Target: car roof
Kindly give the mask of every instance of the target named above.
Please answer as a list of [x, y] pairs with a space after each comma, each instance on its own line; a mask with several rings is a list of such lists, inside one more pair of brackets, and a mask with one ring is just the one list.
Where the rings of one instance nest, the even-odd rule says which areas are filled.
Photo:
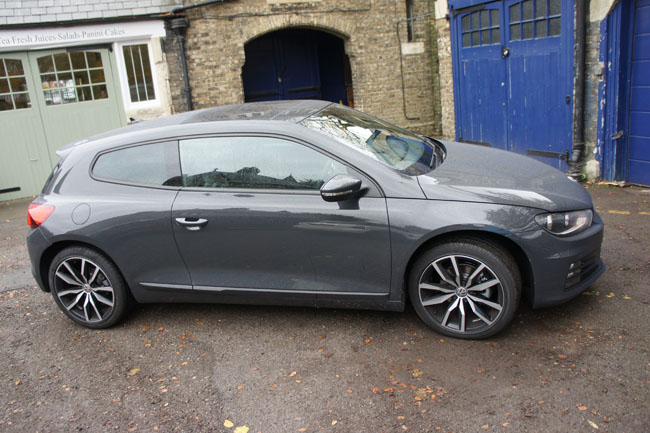
[[155, 119], [135, 122], [127, 126], [96, 135], [61, 147], [57, 153], [62, 156], [81, 144], [120, 135], [174, 126], [222, 121], [240, 121], [244, 120], [271, 121], [282, 121], [292, 123], [297, 123], [310, 116], [317, 113], [333, 103], [328, 101], [314, 100], [284, 100], [282, 101], [274, 101], [256, 102], [221, 106], [160, 117]]

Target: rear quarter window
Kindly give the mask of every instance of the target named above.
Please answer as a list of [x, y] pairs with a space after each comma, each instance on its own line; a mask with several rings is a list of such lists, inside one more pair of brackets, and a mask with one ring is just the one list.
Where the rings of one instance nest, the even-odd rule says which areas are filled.
[[171, 141], [136, 146], [120, 149], [101, 154], [97, 159], [92, 169], [92, 174], [96, 179], [145, 186], [181, 186], [181, 181], [177, 142]]

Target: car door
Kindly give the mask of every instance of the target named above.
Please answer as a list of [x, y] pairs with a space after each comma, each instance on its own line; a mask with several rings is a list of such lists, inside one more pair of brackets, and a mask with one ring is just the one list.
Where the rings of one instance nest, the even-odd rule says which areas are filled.
[[[390, 246], [386, 202], [372, 182], [341, 162], [302, 143], [272, 136], [217, 136], [205, 138], [180, 139], [179, 147], [183, 178], [183, 187], [173, 204], [172, 217], [177, 244], [188, 267], [195, 290], [221, 291], [228, 290], [309, 293], [388, 294], [390, 284]], [[322, 200], [318, 189], [325, 181], [338, 174], [350, 174], [363, 180], [369, 192], [354, 206], [344, 206]]]

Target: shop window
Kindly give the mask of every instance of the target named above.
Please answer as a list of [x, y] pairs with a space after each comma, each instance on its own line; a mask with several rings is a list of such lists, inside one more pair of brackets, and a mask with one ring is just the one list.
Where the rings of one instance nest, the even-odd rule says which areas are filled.
[[84, 51], [60, 53], [39, 57], [37, 61], [46, 105], [56, 105], [96, 100], [107, 99], [108, 95], [105, 75], [100, 52]]
[[499, 11], [495, 9], [484, 9], [466, 14], [461, 20], [462, 24], [462, 43], [463, 47], [467, 47], [487, 45], [500, 43]]
[[526, 0], [509, 7], [510, 40], [522, 40], [560, 35], [561, 31], [561, 0]]
[[27, 108], [31, 108], [31, 104], [28, 92], [27, 84], [22, 61], [18, 59], [6, 59], [2, 58], [0, 61], [0, 111], [17, 110]]
[[128, 81], [129, 95], [131, 103], [136, 103], [148, 101], [156, 99], [154, 82], [148, 44], [139, 44], [135, 45], [122, 45], [122, 51], [127, 81]]

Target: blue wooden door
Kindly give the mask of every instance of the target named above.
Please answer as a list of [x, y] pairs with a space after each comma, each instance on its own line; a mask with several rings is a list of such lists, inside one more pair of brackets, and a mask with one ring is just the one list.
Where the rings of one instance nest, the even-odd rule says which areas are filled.
[[566, 159], [572, 143], [572, 37], [572, 0], [505, 0], [459, 8], [465, 4], [477, 3], [466, 0], [451, 0], [456, 38], [454, 46], [457, 62], [455, 73], [457, 140], [486, 143], [492, 146], [528, 155], [560, 169], [567, 169]]
[[273, 32], [256, 39], [245, 45], [246, 61], [242, 71], [242, 78], [246, 102], [295, 99], [323, 99], [347, 104], [347, 93], [344, 72], [344, 49], [342, 40], [332, 35], [310, 29], [290, 29]]
[[456, 102], [460, 105], [457, 134], [459, 141], [486, 144], [497, 147], [506, 148], [507, 142], [507, 115], [506, 64], [502, 58], [501, 23], [503, 14], [502, 1], [486, 4], [484, 9], [466, 12], [457, 17], [460, 31], [456, 33], [460, 50], [460, 66], [459, 71], [461, 86], [461, 98]]
[[300, 99], [320, 99], [320, 82], [317, 53], [317, 46], [311, 35], [299, 35], [297, 30], [277, 32], [261, 37], [247, 44], [245, 48], [246, 52], [246, 62], [242, 71], [242, 76], [246, 102], [273, 100]]
[[650, 0], [636, 0], [633, 36], [633, 47], [631, 63], [630, 88], [630, 100], [628, 136], [627, 180], [631, 182], [650, 185]]

